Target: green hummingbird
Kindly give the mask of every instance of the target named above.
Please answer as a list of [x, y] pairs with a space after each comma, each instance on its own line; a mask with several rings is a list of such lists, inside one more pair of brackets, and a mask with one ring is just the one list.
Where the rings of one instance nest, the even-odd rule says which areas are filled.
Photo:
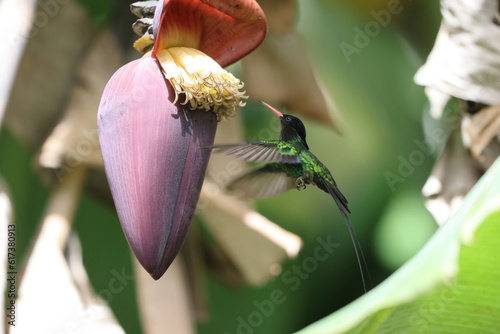
[[265, 102], [260, 102], [280, 117], [281, 132], [278, 140], [255, 141], [230, 144], [214, 145], [209, 147], [216, 153], [222, 152], [229, 156], [249, 162], [265, 163], [263, 165], [255, 168], [231, 182], [227, 187], [228, 191], [243, 199], [272, 197], [291, 189], [304, 190], [308, 184], [316, 186], [332, 196], [344, 219], [354, 246], [364, 289], [366, 292], [366, 285], [362, 263], [366, 266], [364, 256], [354, 228], [347, 214], [350, 213], [347, 200], [341, 192], [327, 167], [315, 156], [309, 151], [309, 147], [306, 141], [306, 128], [300, 119], [294, 116], [282, 113]]

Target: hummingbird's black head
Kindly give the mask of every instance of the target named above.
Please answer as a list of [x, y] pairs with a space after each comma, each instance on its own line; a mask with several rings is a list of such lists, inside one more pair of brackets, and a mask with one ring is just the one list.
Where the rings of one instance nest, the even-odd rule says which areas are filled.
[[281, 132], [280, 139], [285, 141], [289, 141], [295, 139], [298, 135], [303, 143], [308, 150], [309, 148], [306, 141], [306, 130], [304, 125], [302, 121], [298, 118], [294, 116], [286, 114], [282, 114], [280, 117], [281, 125]]
[[301, 120], [294, 116], [282, 113], [273, 107], [266, 103], [260, 100], [260, 103], [271, 109], [274, 113], [280, 117], [281, 129], [280, 140], [289, 141], [293, 141], [299, 137], [307, 149], [309, 149], [306, 140], [306, 132], [305, 127]]

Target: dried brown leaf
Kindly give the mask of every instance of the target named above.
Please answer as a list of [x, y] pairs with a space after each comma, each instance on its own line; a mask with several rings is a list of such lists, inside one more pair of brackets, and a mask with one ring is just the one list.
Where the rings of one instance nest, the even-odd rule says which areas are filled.
[[182, 334], [188, 334], [195, 333], [195, 324], [190, 297], [187, 277], [180, 257], [177, 257], [173, 262], [167, 272], [158, 281], [153, 281], [150, 276], [139, 263], [136, 259], [134, 264], [137, 281], [137, 292], [143, 329], [143, 333], [148, 334], [152, 334], [163, 332]]
[[498, 157], [500, 154], [500, 105], [496, 105], [490, 107], [484, 108], [470, 117], [470, 121], [467, 126], [467, 130], [470, 137], [470, 147], [473, 158], [475, 159], [483, 166], [484, 170], [488, 169]]
[[268, 20], [268, 26], [270, 31], [275, 34], [279, 35], [287, 33], [293, 30], [296, 18], [297, 5], [295, 0], [259, 0], [259, 4], [265, 13]]
[[207, 204], [201, 210], [205, 222], [214, 238], [226, 252], [244, 276], [248, 283], [255, 285], [261, 285], [280, 272], [280, 263], [284, 260], [296, 256], [302, 245], [301, 238], [283, 229], [255, 211], [246, 203], [228, 195], [220, 194], [214, 197], [208, 189], [218, 187], [206, 180], [202, 190], [201, 199]]
[[245, 71], [245, 81], [248, 93], [254, 100], [261, 100], [280, 107], [288, 112], [295, 112], [305, 116], [329, 126], [335, 127], [336, 123], [329, 111], [333, 109], [332, 103], [329, 99], [328, 95], [323, 92], [322, 86], [315, 74], [307, 54], [296, 32], [292, 31], [279, 35], [270, 31], [261, 46], [243, 60], [243, 64]]
[[113, 333], [120, 334], [124, 333], [123, 329], [119, 326], [107, 305], [92, 291], [86, 274], [83, 268], [79, 243], [76, 238], [68, 240], [70, 234], [73, 217], [84, 180], [85, 172], [84, 168], [78, 168], [54, 189], [49, 200], [36, 241], [29, 255], [27, 265], [23, 272], [16, 302], [17, 315], [21, 315], [15, 326], [11, 327], [10, 333], [31, 333], [77, 331], [81, 333]]
[[496, 41], [500, 40], [500, 29], [493, 19], [498, 9], [498, 0], [471, 1], [463, 0], [441, 0], [441, 10], [443, 18], [434, 46], [426, 62], [418, 71], [415, 76], [415, 82], [420, 85], [433, 88], [460, 99], [482, 103], [489, 105], [500, 103], [500, 44]]
[[2, 123], [3, 117], [8, 100], [10, 95], [13, 82], [23, 52], [29, 35], [32, 24], [32, 20], [37, 1], [33, 0], [4, 0], [0, 2], [0, 29], [3, 33], [0, 42], [2, 46], [9, 49], [9, 52], [0, 52], [0, 62], [2, 65], [0, 68], [0, 126]]
[[[28, 40], [12, 89], [12, 93], [8, 103], [5, 118], [6, 123], [14, 134], [25, 144], [33, 149], [38, 148], [62, 113], [68, 93], [71, 89], [75, 71], [81, 60], [95, 32], [95, 29], [84, 8], [76, 1], [66, 1], [62, 2], [54, 2], [55, 6], [37, 6], [35, 17], [47, 19], [43, 21], [35, 21], [33, 28]], [[53, 14], [49, 20], [49, 14]]]
[[439, 225], [443, 224], [460, 206], [465, 196], [478, 180], [481, 174], [470, 155], [468, 149], [463, 145], [461, 133], [460, 129], [455, 129], [450, 136], [443, 152], [436, 163], [431, 174], [425, 184], [423, 188], [422, 192], [426, 199], [426, 206], [433, 216]]
[[103, 169], [103, 165], [97, 133], [96, 116], [102, 92], [109, 79], [120, 65], [122, 58], [122, 53], [114, 36], [109, 30], [104, 30], [96, 37], [91, 46], [88, 53], [78, 69], [75, 82], [70, 93], [69, 100], [63, 116], [43, 144], [38, 160], [41, 167], [61, 169], [55, 174], [61, 176], [70, 171], [78, 164]]

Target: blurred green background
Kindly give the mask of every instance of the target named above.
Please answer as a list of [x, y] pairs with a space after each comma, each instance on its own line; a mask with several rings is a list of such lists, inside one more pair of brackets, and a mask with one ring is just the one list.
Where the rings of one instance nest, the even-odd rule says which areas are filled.
[[[297, 28], [303, 38], [313, 64], [338, 108], [344, 123], [341, 135], [319, 124], [305, 120], [310, 149], [331, 171], [349, 202], [352, 213], [351, 219], [357, 230], [369, 267], [372, 287], [381, 282], [419, 249], [436, 229], [435, 223], [424, 207], [420, 191], [432, 167], [435, 157], [430, 155], [407, 177], [391, 186], [387, 181], [387, 172], [397, 174], [402, 161], [418, 148], [414, 140], [424, 140], [423, 125], [427, 104], [422, 88], [413, 83], [413, 76], [431, 49], [439, 24], [439, 2], [400, 1], [401, 12], [392, 16], [390, 22], [347, 60], [340, 46], [343, 42], [354, 46], [357, 29], [364, 31], [370, 21], [374, 21], [373, 13], [387, 8], [389, 1], [358, 0], [351, 2], [327, 0], [300, 0]], [[258, 201], [257, 206], [263, 215], [304, 239], [304, 247], [297, 258], [284, 264], [280, 275], [261, 288], [246, 287], [229, 289], [208, 275], [205, 279], [211, 319], [198, 325], [199, 333], [237, 333], [240, 318], [246, 321], [256, 309], [256, 304], [270, 299], [274, 290], [282, 291], [285, 302], [275, 306], [273, 313], [249, 333], [291, 333], [335, 311], [363, 293], [356, 257], [346, 228], [331, 198], [316, 188], [310, 187], [304, 192], [292, 191], [274, 198]], [[82, 240], [85, 264], [96, 292], [105, 289], [115, 270], [132, 274], [130, 253], [114, 210], [87, 194], [83, 194], [74, 225]], [[0, 133], [0, 171], [10, 187], [15, 207], [15, 220], [18, 226], [19, 257], [25, 255], [49, 194], [32, 169], [32, 154], [4, 127]], [[313, 255], [319, 237], [329, 237], [341, 246], [296, 286], [291, 284], [284, 275]], [[127, 333], [140, 333], [134, 286], [130, 283], [121, 293], [111, 296], [110, 305]], [[267, 127], [273, 115], [252, 101], [243, 111], [247, 136], [256, 138], [259, 129]], [[129, 6], [128, 1], [82, 1], [87, 7], [97, 25], [105, 25], [113, 6]], [[126, 20], [135, 20], [131, 14]], [[194, 223], [201, 224], [199, 216]]]

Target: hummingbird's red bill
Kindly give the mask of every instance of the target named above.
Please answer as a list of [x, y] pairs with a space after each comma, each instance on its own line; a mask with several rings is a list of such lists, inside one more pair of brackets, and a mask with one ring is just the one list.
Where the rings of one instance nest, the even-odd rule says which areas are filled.
[[274, 113], [280, 117], [283, 117], [283, 114], [279, 111], [265, 102], [261, 101], [260, 102], [260, 103], [272, 110]]

